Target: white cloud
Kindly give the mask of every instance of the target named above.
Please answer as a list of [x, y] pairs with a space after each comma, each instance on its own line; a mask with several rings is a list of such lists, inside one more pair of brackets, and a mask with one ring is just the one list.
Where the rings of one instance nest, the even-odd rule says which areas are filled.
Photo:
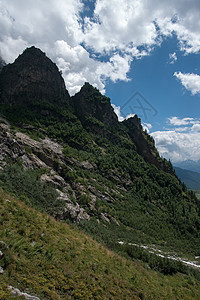
[[105, 77], [105, 78], [108, 77], [114, 82], [118, 81], [116, 80], [121, 80], [128, 81], [127, 74], [130, 68], [131, 57], [126, 55], [123, 57], [118, 54], [114, 55], [113, 55], [108, 62], [99, 64], [97, 71], [98, 74]]
[[[67, 88], [71, 94], [79, 90], [84, 81], [88, 81], [105, 92], [105, 79], [110, 78], [114, 83], [118, 80], [128, 80], [128, 73], [133, 60], [150, 54], [154, 47], [161, 44], [163, 36], [169, 36], [176, 35], [182, 51], [186, 54], [200, 52], [200, 27], [199, 16], [200, 4], [199, 0], [185, 0], [179, 1], [165, 0], [161, 1], [157, 0], [94, 0], [95, 8], [93, 16], [83, 19], [83, 13], [88, 4], [80, 0], [67, 1], [63, 0], [36, 1], [18, 0], [0, 0], [0, 43], [1, 55], [6, 62], [10, 62], [28, 46], [34, 45], [47, 53], [49, 57], [58, 63], [63, 72]], [[188, 84], [185, 75], [179, 72], [177, 76], [194, 94], [200, 92], [198, 75], [193, 74]], [[176, 52], [171, 54], [171, 62], [176, 61]]]
[[200, 124], [195, 124], [191, 127], [191, 131], [194, 132], [200, 132]]
[[183, 86], [194, 95], [200, 93], [200, 76], [196, 74], [192, 73], [186, 73], [184, 74], [180, 72], [175, 72], [174, 75], [176, 77], [180, 80]]
[[[120, 106], [116, 106], [115, 104], [111, 104], [114, 109], [114, 111], [118, 118], [118, 121], [121, 122], [125, 120], [126, 118], [126, 120], [130, 118], [135, 116], [135, 114], [130, 114], [122, 116], [121, 111], [121, 110]], [[151, 126], [151, 124], [143, 123], [147, 125], [144, 125], [146, 130], [146, 127], [148, 132], [148, 130], [147, 126]], [[149, 128], [150, 130], [150, 127]]]
[[127, 120], [128, 119], [135, 116], [135, 114], [128, 114], [125, 119]]
[[12, 62], [16, 59], [19, 54], [23, 52], [23, 50], [29, 46], [29, 44], [19, 36], [19, 37], [15, 39], [11, 37], [3, 37], [1, 41], [0, 39], [0, 54], [3, 58], [5, 62]]
[[163, 131], [158, 131], [151, 133], [151, 134], [155, 140], [156, 146], [158, 148], [160, 155], [168, 159], [170, 159], [174, 162], [181, 161], [189, 159], [194, 160], [200, 160], [200, 151], [199, 153], [200, 145], [200, 119], [187, 117], [182, 119], [178, 117], [170, 117], [168, 119], [171, 129]]
[[182, 119], [178, 117], [175, 116], [173, 117], [168, 118], [170, 125], [178, 126], [182, 126], [186, 125], [193, 124], [196, 122], [199, 122], [193, 118], [182, 118]]
[[115, 104], [111, 104], [114, 110], [114, 111], [118, 118], [118, 121], [121, 122], [124, 120], [124, 117], [121, 115], [120, 106], [116, 106]]
[[[139, 0], [134, 1], [112, 0], [97, 0], [94, 12], [94, 19], [85, 18], [85, 37], [84, 39], [86, 44], [97, 52], [106, 52], [119, 50], [127, 51], [144, 44], [150, 46], [154, 44], [157, 37], [156, 28], [151, 14], [143, 1]], [[134, 47], [129, 47], [131, 43]]]
[[143, 130], [146, 130], [147, 132], [148, 134], [152, 128], [152, 125], [149, 123], [142, 123]]
[[170, 53], [169, 56], [169, 62], [170, 64], [174, 64], [177, 60], [177, 55], [175, 51], [174, 53]]
[[181, 132], [177, 132], [174, 130], [170, 130], [172, 131], [158, 131], [151, 133], [155, 141], [156, 147], [158, 148], [160, 155], [175, 162], [187, 160], [188, 159], [195, 160], [195, 161], [200, 159], [200, 151], [199, 153], [200, 145], [200, 132], [187, 132], [185, 133]]
[[188, 127], [176, 127], [175, 126], [174, 131], [179, 132], [188, 132]]
[[103, 94], [105, 91], [103, 82], [101, 78], [102, 74], [98, 74], [97, 70], [101, 65], [101, 63], [89, 57], [89, 53], [80, 45], [74, 46], [76, 47], [71, 47], [68, 43], [62, 40], [60, 40], [55, 42], [54, 52], [56, 55], [56, 62], [60, 70], [61, 70], [67, 86], [67, 88], [72, 95], [79, 90], [83, 85], [86, 81], [99, 89]]

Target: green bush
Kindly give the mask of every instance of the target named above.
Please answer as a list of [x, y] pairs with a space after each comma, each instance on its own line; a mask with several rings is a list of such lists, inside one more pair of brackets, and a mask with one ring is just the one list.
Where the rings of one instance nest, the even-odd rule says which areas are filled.
[[0, 182], [2, 187], [11, 192], [15, 194], [19, 197], [25, 202], [30, 205], [41, 208], [45, 210], [50, 213], [54, 213], [63, 206], [63, 203], [56, 199], [58, 195], [54, 187], [49, 184], [40, 181], [40, 177], [45, 170], [40, 169], [30, 170], [32, 169], [24, 170], [21, 165], [17, 163], [13, 165], [8, 165], [4, 170], [0, 172]]

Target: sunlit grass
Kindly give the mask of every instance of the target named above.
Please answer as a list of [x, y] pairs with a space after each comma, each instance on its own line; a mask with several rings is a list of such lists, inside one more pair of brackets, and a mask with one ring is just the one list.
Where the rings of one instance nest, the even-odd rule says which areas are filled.
[[147, 265], [132, 261], [121, 257], [99, 244], [72, 225], [68, 225], [62, 222], [55, 220], [47, 214], [39, 212], [29, 207], [0, 190], [0, 240], [5, 243], [0, 243], [0, 247], [3, 254], [0, 263], [4, 270], [0, 277], [0, 299], [9, 299], [8, 284], [18, 288], [22, 291], [28, 291], [31, 295], [36, 295], [42, 299], [151, 299], [184, 299], [199, 299], [200, 291], [200, 285], [193, 277], [180, 274], [169, 276], [165, 276], [149, 269]]

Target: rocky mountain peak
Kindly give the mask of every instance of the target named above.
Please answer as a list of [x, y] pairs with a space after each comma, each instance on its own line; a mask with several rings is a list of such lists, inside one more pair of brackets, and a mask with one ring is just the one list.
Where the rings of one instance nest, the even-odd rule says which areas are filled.
[[39, 49], [34, 47], [27, 48], [12, 64], [8, 64], [2, 71], [0, 75], [0, 84], [1, 96], [0, 103], [8, 103], [22, 104], [31, 103], [35, 101], [44, 101], [58, 103], [65, 103], [69, 99], [69, 95], [66, 90], [64, 81], [55, 63], [54, 63], [45, 55], [46, 54]]
[[123, 121], [122, 123], [128, 128], [128, 131], [129, 135], [136, 146], [137, 151], [145, 160], [147, 162], [154, 165], [159, 168], [164, 169], [164, 167], [160, 164], [159, 159], [159, 155], [155, 146], [153, 138], [143, 131], [143, 129], [141, 124], [141, 120], [136, 114], [135, 116]]
[[105, 124], [110, 126], [114, 126], [118, 123], [118, 119], [111, 105], [110, 100], [109, 98], [101, 94], [98, 89], [86, 82], [79, 92], [73, 97], [72, 98], [73, 105], [76, 113], [83, 123], [87, 118], [88, 117], [93, 117], [97, 119]]

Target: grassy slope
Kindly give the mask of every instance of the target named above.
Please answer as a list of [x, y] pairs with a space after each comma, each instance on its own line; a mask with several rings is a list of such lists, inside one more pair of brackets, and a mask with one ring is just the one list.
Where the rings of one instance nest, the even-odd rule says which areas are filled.
[[0, 243], [1, 250], [4, 254], [0, 261], [0, 265], [5, 269], [4, 273], [0, 275], [0, 299], [11, 299], [7, 290], [7, 286], [11, 285], [18, 288], [22, 291], [26, 291], [33, 295], [35, 294], [42, 299], [199, 299], [200, 291], [200, 285], [193, 277], [180, 274], [172, 276], [166, 276], [151, 270], [137, 262], [130, 261], [120, 257], [102, 246], [81, 232], [77, 228], [55, 220], [51, 217], [28, 207], [23, 203], [17, 200], [0, 190], [0, 241], [5, 242], [8, 248], [2, 243]]

